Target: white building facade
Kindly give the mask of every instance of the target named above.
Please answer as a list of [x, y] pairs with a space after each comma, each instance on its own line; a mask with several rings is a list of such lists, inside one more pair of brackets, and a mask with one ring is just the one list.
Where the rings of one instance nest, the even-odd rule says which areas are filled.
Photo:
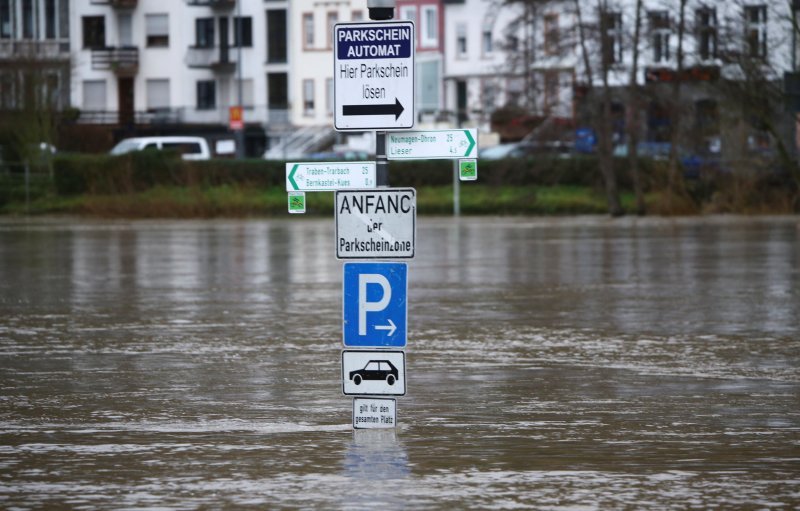
[[[58, 110], [71, 106], [79, 111], [78, 123], [116, 125], [119, 132], [216, 130], [219, 136], [228, 135], [229, 107], [242, 103], [247, 131], [280, 140], [296, 128], [330, 130], [333, 123], [333, 24], [368, 20], [367, 0], [5, 0], [0, 0], [0, 109], [19, 108], [31, 88], [25, 75], [32, 66], [45, 67], [45, 77], [36, 85]], [[398, 0], [394, 19], [413, 19], [417, 27], [417, 111], [454, 124], [475, 125], [490, 131], [492, 114], [502, 107], [517, 107], [533, 115], [579, 125], [579, 107], [588, 89], [597, 89], [607, 80], [623, 110], [632, 67], [636, 0], [509, 2], [505, 0]], [[645, 0], [641, 12], [637, 85], [663, 89], [679, 77], [695, 109], [706, 110], [719, 119], [723, 111], [713, 86], [718, 80], [744, 81], [755, 71], [773, 82], [797, 70], [799, 57], [797, 23], [800, 1], [732, 0], [688, 0], [683, 13], [682, 72], [678, 75], [680, 2]], [[653, 105], [647, 129], [658, 138], [658, 105]]]
[[[475, 123], [488, 129], [488, 121], [493, 111], [506, 106], [520, 106], [533, 115], [577, 125], [578, 107], [588, 90], [601, 88], [605, 81], [614, 90], [618, 102], [625, 103], [620, 93], [630, 85], [634, 54], [633, 47], [636, 14], [636, 0], [577, 2], [570, 0], [510, 3], [500, 0], [445, 0], [445, 74], [446, 108], [462, 112], [462, 122]], [[768, 80], [781, 80], [785, 72], [795, 72], [798, 62], [798, 31], [794, 29], [800, 2], [777, 2], [761, 0], [688, 0], [683, 11], [681, 82], [691, 101], [701, 108], [716, 104], [713, 108], [719, 111], [718, 90], [708, 84], [721, 80], [746, 80], [746, 70], [756, 69]], [[674, 83], [678, 76], [680, 1], [645, 0], [641, 9], [636, 84], [645, 87]]]
[[229, 107], [242, 104], [245, 124], [265, 126], [288, 122], [288, 1], [176, 0], [73, 0], [70, 25], [73, 65], [72, 104], [81, 110], [81, 122], [116, 123], [123, 125], [228, 125]]

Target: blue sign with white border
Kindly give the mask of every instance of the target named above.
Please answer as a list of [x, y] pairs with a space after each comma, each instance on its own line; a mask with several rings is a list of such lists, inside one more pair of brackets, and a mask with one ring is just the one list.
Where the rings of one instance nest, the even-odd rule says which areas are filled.
[[343, 341], [345, 346], [372, 347], [402, 347], [406, 346], [407, 328], [407, 264], [397, 262], [353, 263], [344, 263], [343, 292]]

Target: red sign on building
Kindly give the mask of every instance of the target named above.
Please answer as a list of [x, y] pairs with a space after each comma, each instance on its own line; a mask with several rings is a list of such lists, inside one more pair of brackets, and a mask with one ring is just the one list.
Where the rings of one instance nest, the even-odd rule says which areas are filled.
[[244, 126], [243, 119], [243, 110], [241, 106], [233, 106], [229, 108], [229, 126], [231, 130], [242, 130]]

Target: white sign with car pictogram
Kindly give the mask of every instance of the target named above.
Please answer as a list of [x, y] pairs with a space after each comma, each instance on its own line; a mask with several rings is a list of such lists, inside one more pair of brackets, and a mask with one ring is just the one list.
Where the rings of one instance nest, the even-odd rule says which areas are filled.
[[343, 350], [342, 355], [342, 371], [343, 393], [347, 395], [388, 395], [401, 396], [406, 394], [405, 355], [404, 351], [374, 350]]

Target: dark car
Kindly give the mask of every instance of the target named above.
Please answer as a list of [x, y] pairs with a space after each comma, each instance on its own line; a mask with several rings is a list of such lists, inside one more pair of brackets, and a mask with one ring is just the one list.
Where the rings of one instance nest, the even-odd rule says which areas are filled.
[[357, 386], [364, 380], [385, 380], [389, 385], [393, 385], [397, 381], [398, 375], [398, 370], [389, 360], [371, 360], [361, 369], [349, 372], [349, 377]]

